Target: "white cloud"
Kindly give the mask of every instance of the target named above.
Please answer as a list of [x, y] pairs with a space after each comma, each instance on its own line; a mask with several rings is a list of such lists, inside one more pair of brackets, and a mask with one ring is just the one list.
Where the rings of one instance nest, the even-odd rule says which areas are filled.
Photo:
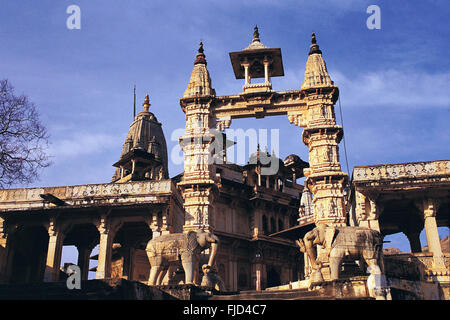
[[433, 73], [428, 73], [420, 71], [403, 71], [390, 69], [356, 75], [355, 77], [350, 77], [339, 71], [330, 71], [330, 75], [340, 90], [342, 103], [352, 107], [377, 106], [402, 107], [415, 108], [448, 108], [450, 99], [450, 72]]
[[106, 150], [115, 150], [120, 153], [121, 147], [121, 142], [123, 139], [121, 136], [103, 133], [82, 132], [75, 134], [69, 138], [57, 138], [54, 142], [53, 140], [47, 152], [53, 157], [53, 160], [57, 162], [62, 159], [71, 158], [93, 154], [97, 155]]
[[[347, 72], [343, 72], [335, 69], [328, 69], [329, 73], [335, 84], [339, 87], [342, 106], [360, 108], [366, 106], [374, 106], [394, 108], [404, 107], [420, 109], [421, 108], [450, 108], [450, 72], [430, 73], [421, 71], [389, 69], [357, 74], [354, 76], [349, 76]], [[299, 89], [303, 81], [305, 71], [301, 70], [286, 69], [284, 77], [272, 79], [275, 90], [292, 90]]]

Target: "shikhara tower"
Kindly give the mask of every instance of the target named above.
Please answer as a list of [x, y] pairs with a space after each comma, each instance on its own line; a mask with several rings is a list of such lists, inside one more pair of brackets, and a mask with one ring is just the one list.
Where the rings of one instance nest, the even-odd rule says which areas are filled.
[[305, 169], [306, 185], [314, 193], [314, 218], [316, 224], [345, 225], [347, 221], [344, 198], [344, 189], [348, 180], [348, 175], [342, 171], [339, 159], [339, 149], [338, 145], [343, 136], [343, 127], [336, 124], [334, 105], [338, 97], [338, 87], [334, 85], [327, 71], [326, 65], [313, 32], [308, 59], [306, 64], [304, 81], [301, 87], [304, 94], [307, 107], [306, 127], [303, 132], [302, 138], [304, 143], [309, 149], [309, 157], [310, 169]]
[[210, 130], [214, 124], [214, 120], [211, 106], [215, 98], [215, 90], [212, 88], [211, 79], [208, 71], [202, 43], [200, 44], [189, 83], [183, 97], [180, 99], [180, 103], [186, 115], [186, 124], [185, 135], [180, 138], [180, 145], [185, 154], [184, 159], [184, 173], [182, 181], [178, 185], [182, 191], [182, 195], [184, 200], [185, 218], [184, 231], [202, 229], [213, 230], [212, 217], [213, 188], [215, 183], [210, 164], [211, 154], [210, 147], [215, 137]]

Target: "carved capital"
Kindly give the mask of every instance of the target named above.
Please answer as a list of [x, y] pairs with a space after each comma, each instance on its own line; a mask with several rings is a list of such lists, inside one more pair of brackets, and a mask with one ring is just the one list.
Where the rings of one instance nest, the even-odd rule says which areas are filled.
[[0, 218], [0, 239], [6, 239], [7, 237], [8, 232], [7, 231], [7, 224], [5, 219], [1, 217]]
[[99, 220], [96, 225], [97, 228], [100, 234], [106, 234], [109, 232], [110, 228], [110, 224], [109, 219], [105, 216], [101, 216], [99, 219]]
[[65, 233], [63, 232], [68, 231], [64, 228], [67, 227], [67, 224], [61, 222], [59, 218], [58, 220], [58, 216], [56, 216], [50, 218], [48, 223], [45, 224], [45, 226], [48, 232], [50, 238], [51, 237], [55, 237], [59, 235]]
[[425, 219], [429, 217], [435, 217], [440, 205], [442, 201], [438, 199], [429, 198], [425, 198], [427, 199], [418, 200], [414, 202], [414, 203], [419, 210], [423, 213]]

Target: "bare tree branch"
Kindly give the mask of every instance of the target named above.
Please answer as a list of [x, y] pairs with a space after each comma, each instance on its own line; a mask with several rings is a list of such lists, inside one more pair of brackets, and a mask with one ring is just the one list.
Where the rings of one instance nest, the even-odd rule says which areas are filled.
[[19, 184], [28, 184], [38, 179], [38, 174], [41, 169], [50, 166], [49, 157], [46, 153], [46, 149], [49, 137], [45, 127], [41, 124], [36, 107], [25, 95], [15, 96], [14, 89], [9, 83], [7, 79], [0, 80], [0, 188], [4, 188]]

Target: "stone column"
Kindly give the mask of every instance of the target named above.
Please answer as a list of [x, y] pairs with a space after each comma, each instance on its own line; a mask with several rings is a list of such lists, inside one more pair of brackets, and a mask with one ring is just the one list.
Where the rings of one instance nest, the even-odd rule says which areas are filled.
[[245, 86], [250, 84], [250, 81], [248, 71], [249, 65], [248, 63], [246, 64], [242, 64], [243, 68], [244, 66], [245, 74]]
[[423, 201], [424, 224], [427, 240], [429, 251], [433, 253], [433, 267], [436, 268], [441, 269], [441, 268], [445, 269], [444, 257], [443, 255], [438, 232], [436, 220], [436, 216], [437, 208], [438, 204], [436, 200], [428, 199]]
[[7, 246], [8, 242], [8, 235], [6, 231], [6, 221], [2, 218], [0, 216], [0, 283], [6, 283], [8, 278], [6, 274], [7, 264], [7, 260], [9, 248], [9, 246]]
[[238, 274], [237, 261], [238, 260], [234, 259], [231, 261], [230, 262], [232, 266], [233, 267], [229, 269], [232, 271], [231, 274], [232, 286], [233, 290], [237, 290], [238, 288]]
[[110, 218], [108, 218], [106, 213], [106, 215], [102, 215], [97, 226], [98, 230], [100, 234], [99, 248], [98, 259], [98, 263], [96, 275], [96, 279], [106, 279], [111, 277], [111, 269], [112, 247], [114, 235], [114, 231], [111, 224]]
[[265, 60], [264, 61], [264, 67], [265, 79], [265, 83], [269, 83], [270, 82], [269, 77], [269, 61]]
[[262, 265], [261, 263], [257, 263], [256, 266], [256, 289], [257, 291], [261, 291], [262, 289]]
[[133, 263], [135, 251], [136, 250], [134, 247], [130, 246], [125, 246], [123, 253], [124, 258], [123, 261], [122, 273], [122, 277], [128, 280], [133, 280]]
[[59, 276], [61, 261], [62, 250], [64, 237], [63, 233], [59, 230], [59, 226], [56, 225], [56, 219], [51, 219], [48, 227], [49, 239], [47, 254], [46, 264], [44, 276], [44, 282], [53, 282], [59, 280]]
[[92, 245], [77, 245], [78, 253], [78, 259], [77, 264], [80, 268], [81, 272], [81, 279], [84, 280], [88, 280], [89, 271], [90, 257], [91, 254], [94, 246]]

